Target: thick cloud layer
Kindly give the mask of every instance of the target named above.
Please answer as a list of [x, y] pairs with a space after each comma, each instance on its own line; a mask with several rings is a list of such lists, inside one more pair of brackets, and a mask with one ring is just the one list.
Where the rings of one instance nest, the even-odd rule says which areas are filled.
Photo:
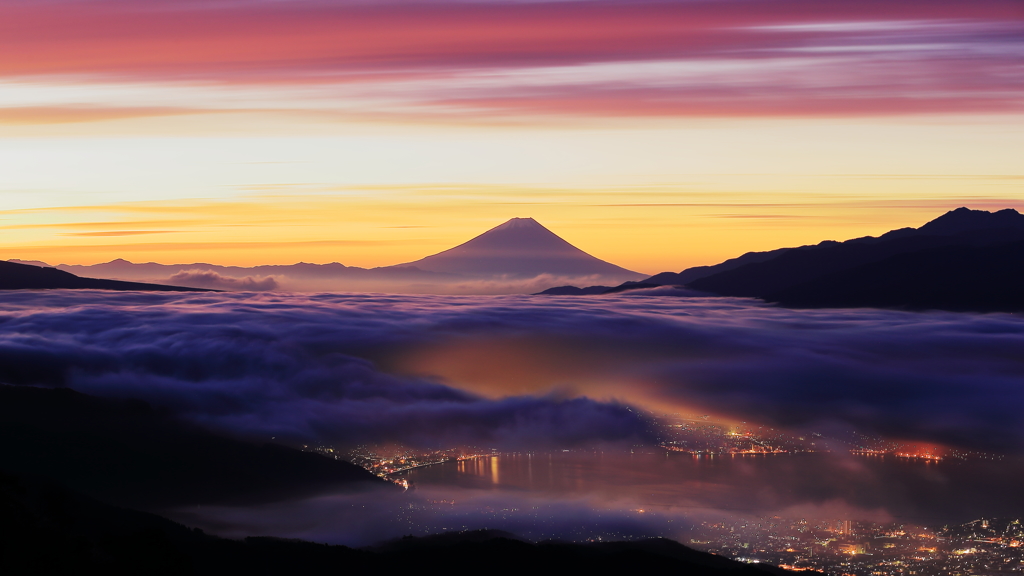
[[664, 411], [701, 411], [739, 420], [825, 432], [839, 428], [985, 450], [1024, 451], [1024, 424], [1018, 417], [1024, 404], [1024, 321], [1015, 316], [879, 311], [790, 311], [733, 299], [626, 296], [577, 298], [247, 294], [179, 295], [54, 291], [8, 294], [0, 308], [0, 380], [25, 384], [68, 385], [90, 394], [141, 397], [210, 427], [249, 436], [325, 442], [398, 441], [430, 445], [460, 443], [502, 446], [527, 446], [646, 439], [643, 421], [626, 404]]
[[[0, 380], [17, 384], [66, 385], [90, 394], [142, 398], [211, 428], [242, 436], [291, 442], [352, 444], [369, 441], [395, 441], [425, 446], [478, 445], [501, 447], [574, 445], [582, 443], [650, 440], [643, 419], [625, 406], [576, 398], [521, 396], [490, 400], [424, 379], [397, 377], [379, 372], [369, 361], [351, 355], [364, 341], [384, 337], [408, 317], [380, 299], [226, 296], [174, 299], [162, 295], [55, 293], [19, 294], [6, 303], [28, 307], [4, 316], [0, 329]], [[55, 307], [35, 309], [36, 303]]]

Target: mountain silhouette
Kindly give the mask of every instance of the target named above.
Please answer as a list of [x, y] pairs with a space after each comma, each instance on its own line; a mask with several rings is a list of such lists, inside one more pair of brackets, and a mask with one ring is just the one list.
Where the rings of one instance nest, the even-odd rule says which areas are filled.
[[644, 281], [650, 284], [683, 284], [692, 289], [724, 296], [754, 297], [792, 307], [877, 307], [971, 311], [1024, 311], [1024, 292], [1019, 289], [1024, 281], [1024, 216], [1012, 209], [990, 212], [962, 207], [951, 211], [919, 227], [894, 230], [877, 237], [862, 237], [843, 242], [825, 241], [815, 245], [746, 254], [718, 265], [688, 269], [678, 273], [661, 273]]
[[91, 289], [145, 291], [204, 291], [200, 289], [166, 285], [87, 278], [80, 277], [65, 271], [54, 268], [11, 262], [0, 261], [0, 290], [25, 289]]
[[[77, 274], [88, 273], [112, 278], [137, 279], [168, 277], [181, 272], [192, 270], [212, 271], [231, 277], [286, 275], [299, 278], [335, 277], [353, 273], [368, 272], [364, 269], [346, 266], [337, 262], [326, 264], [312, 264], [301, 262], [290, 265], [264, 265], [251, 267], [225, 266], [203, 263], [171, 264], [161, 264], [153, 262], [143, 263], [135, 263], [119, 258], [109, 262], [90, 265], [59, 265], [55, 267], [61, 270]], [[21, 262], [16, 259], [11, 262]]]
[[[968, 209], [964, 206], [943, 215], [917, 229], [915, 233], [923, 235], [952, 235], [990, 230], [1024, 230], [1024, 216], [1012, 209], [1005, 209], [995, 212]], [[905, 231], [914, 231], [914, 228], [906, 228]]]
[[[810, 252], [842, 245], [848, 246], [885, 244], [883, 248], [875, 252], [865, 248], [857, 257], [863, 259], [864, 263], [892, 255], [942, 245], [992, 245], [1024, 238], [1024, 216], [1012, 209], [1004, 209], [994, 213], [962, 207], [949, 212], [917, 228], [904, 228], [888, 232], [879, 237], [864, 237], [842, 242], [827, 240], [815, 245], [783, 248], [764, 252], [751, 252], [715, 265], [693, 267], [677, 273], [663, 272], [648, 278], [643, 282], [664, 285], [689, 285], [694, 288], [711, 285], [704, 282], [693, 284], [695, 281], [749, 265], [766, 262], [792, 252]], [[735, 286], [719, 286], [725, 277], [721, 277], [710, 283], [715, 285], [715, 291], [724, 290], [734, 292], [739, 288]], [[780, 286], [795, 283], [790, 275], [782, 275], [772, 281]], [[786, 256], [799, 262], [808, 259], [828, 260], [818, 252], [816, 256]], [[845, 261], [821, 262], [836, 270], [848, 267]], [[815, 271], [809, 269], [803, 272], [793, 270], [793, 274], [813, 276]], [[764, 292], [764, 288], [760, 286], [753, 291]], [[754, 293], [744, 293], [748, 296]]]
[[959, 207], [917, 228], [901, 228], [876, 237], [862, 237], [841, 242], [826, 240], [819, 244], [748, 253], [719, 264], [657, 274], [639, 282], [627, 282], [610, 289], [560, 287], [540, 293], [552, 295], [610, 294], [662, 285], [676, 285], [712, 295], [758, 298], [789, 307], [873, 307], [987, 312], [1024, 310], [1024, 231], [1024, 216], [1012, 208], [991, 212]]
[[528, 278], [545, 274], [577, 277], [594, 276], [619, 282], [640, 279], [643, 275], [606, 262], [588, 254], [559, 237], [532, 218], [514, 218], [458, 246], [416, 261], [391, 267], [395, 268], [414, 267], [420, 270], [474, 277], [498, 276]]

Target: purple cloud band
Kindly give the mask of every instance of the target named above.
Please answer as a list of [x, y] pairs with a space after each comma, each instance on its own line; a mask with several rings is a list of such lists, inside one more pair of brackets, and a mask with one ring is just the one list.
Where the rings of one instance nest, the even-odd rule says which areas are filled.
[[[488, 117], [560, 114], [608, 116], [796, 116], [984, 112], [1020, 112], [1024, 74], [1018, 64], [1024, 54], [1024, 8], [1014, 0], [882, 2], [783, 0], [771, 2], [750, 0], [625, 2], [617, 1], [545, 2], [210, 2], [94, 0], [90, 1], [9, 2], [0, 7], [0, 53], [17, 56], [0, 60], [0, 78], [71, 78], [124, 82], [202, 82], [207, 85], [295, 88], [321, 95], [302, 107], [331, 109], [327, 101], [351, 101], [359, 112], [386, 115], [450, 115]], [[181, 102], [157, 106], [210, 106], [214, 103]]]
[[[430, 445], [468, 443], [523, 447], [651, 440], [643, 421], [627, 404], [681, 406], [794, 430], [838, 428], [979, 449], [1018, 452], [1024, 449], [1024, 425], [1017, 416], [1024, 405], [1024, 324], [1017, 316], [878, 311], [789, 311], [731, 299], [629, 297], [601, 298], [461, 297], [348, 295], [228, 294], [179, 296], [60, 291], [7, 294], [0, 319], [0, 378], [10, 383], [68, 385], [86, 393], [144, 398], [209, 427], [241, 435], [327, 442], [398, 441]], [[408, 357], [436, 357], [474, 374], [473, 393], [397, 366]], [[510, 396], [502, 381], [509, 371], [536, 384], [531, 394]], [[486, 348], [510, 351], [503, 361], [479, 352]], [[589, 400], [612, 396], [616, 403]]]

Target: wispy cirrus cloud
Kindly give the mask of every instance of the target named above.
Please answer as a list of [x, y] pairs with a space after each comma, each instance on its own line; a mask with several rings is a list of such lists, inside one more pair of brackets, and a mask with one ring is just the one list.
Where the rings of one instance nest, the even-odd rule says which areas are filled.
[[112, 230], [110, 231], [88, 232], [61, 233], [61, 235], [66, 236], [89, 237], [131, 236], [155, 234], [175, 233], [180, 231], [168, 230]]
[[1018, 64], [1024, 53], [1024, 9], [1011, 0], [886, 3], [728, 0], [717, 2], [337, 2], [151, 2], [144, 5], [116, 0], [6, 3], [0, 10], [0, 52], [19, 56], [0, 61], [0, 78], [15, 80], [3, 105], [23, 112], [0, 113], [0, 119], [63, 121], [174, 114], [182, 110], [326, 113], [352, 118], [493, 120], [507, 117], [762, 116], [828, 116], [1021, 111], [1024, 74]]

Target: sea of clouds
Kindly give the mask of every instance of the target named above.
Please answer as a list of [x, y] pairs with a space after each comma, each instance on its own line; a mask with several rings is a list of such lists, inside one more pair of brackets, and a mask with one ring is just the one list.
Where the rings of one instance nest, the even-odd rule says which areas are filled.
[[209, 294], [114, 293], [98, 291], [33, 291], [6, 294], [0, 305], [0, 383], [71, 387], [91, 395], [140, 398], [209, 428], [243, 437], [301, 443], [401, 442], [421, 446], [468, 444], [508, 449], [651, 441], [653, 436], [640, 410], [690, 410], [796, 430], [848, 430], [984, 450], [1022, 452], [1024, 443], [1024, 319], [1008, 314], [915, 313], [878, 310], [787, 310], [740, 299], [639, 296], [559, 297], [482, 297], [251, 293]]

